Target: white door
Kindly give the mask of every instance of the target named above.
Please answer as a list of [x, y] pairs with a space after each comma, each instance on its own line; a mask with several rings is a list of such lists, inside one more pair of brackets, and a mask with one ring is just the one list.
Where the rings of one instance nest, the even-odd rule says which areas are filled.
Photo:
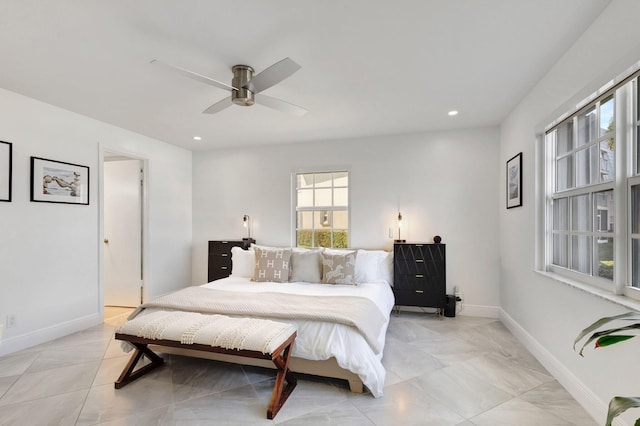
[[141, 234], [142, 224], [141, 175], [141, 160], [120, 160], [118, 161], [104, 161], [104, 260], [104, 304], [110, 306], [117, 306], [134, 307], [139, 305], [141, 301], [142, 265], [142, 238]]

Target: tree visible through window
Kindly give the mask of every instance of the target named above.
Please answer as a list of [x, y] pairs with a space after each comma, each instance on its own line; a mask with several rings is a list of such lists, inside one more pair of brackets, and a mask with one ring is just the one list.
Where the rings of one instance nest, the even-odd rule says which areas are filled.
[[301, 247], [327, 247], [346, 248], [349, 244], [349, 173], [345, 171], [336, 171], [332, 172], [312, 173], [296, 173], [296, 246]]

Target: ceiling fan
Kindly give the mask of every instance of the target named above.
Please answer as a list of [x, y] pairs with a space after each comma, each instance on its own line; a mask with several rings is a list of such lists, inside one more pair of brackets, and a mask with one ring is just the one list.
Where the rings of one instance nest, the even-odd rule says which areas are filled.
[[221, 82], [189, 70], [153, 59], [150, 63], [161, 65], [188, 77], [199, 81], [231, 92], [231, 96], [215, 103], [203, 111], [203, 113], [214, 114], [234, 104], [242, 106], [250, 106], [256, 103], [287, 113], [300, 116], [308, 113], [306, 109], [280, 99], [261, 94], [265, 90], [282, 81], [299, 70], [301, 66], [287, 57], [256, 74], [253, 68], [247, 65], [236, 65], [232, 67], [233, 78], [230, 86]]

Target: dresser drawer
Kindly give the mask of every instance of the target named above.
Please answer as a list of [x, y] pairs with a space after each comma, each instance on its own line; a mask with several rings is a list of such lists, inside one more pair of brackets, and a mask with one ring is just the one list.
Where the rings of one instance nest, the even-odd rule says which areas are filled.
[[230, 257], [232, 247], [243, 247], [243, 241], [209, 241], [209, 254], [216, 254], [227, 253]]
[[394, 267], [394, 274], [399, 275], [406, 276], [410, 276], [418, 274], [428, 274], [431, 269], [432, 272], [435, 268], [433, 262], [426, 262], [421, 259], [396, 259]]
[[228, 253], [226, 252], [220, 253], [216, 252], [210, 253], [209, 261], [214, 264], [217, 265], [231, 266], [232, 259], [232, 255], [230, 251]]
[[439, 293], [429, 292], [425, 291], [421, 292], [417, 290], [415, 291], [409, 291], [399, 290], [394, 292], [395, 300], [395, 305], [408, 306], [414, 306], [438, 308], [443, 308], [445, 305], [445, 299], [446, 297]]

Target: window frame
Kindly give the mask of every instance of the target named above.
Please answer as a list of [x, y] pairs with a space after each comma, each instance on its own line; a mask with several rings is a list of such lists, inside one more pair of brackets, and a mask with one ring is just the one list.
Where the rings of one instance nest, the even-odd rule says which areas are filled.
[[[298, 247], [298, 212], [346, 211], [347, 215], [347, 225], [346, 229], [347, 235], [347, 247], [351, 247], [351, 170], [347, 167], [331, 167], [327, 168], [298, 169], [291, 172], [291, 202], [292, 206], [291, 225], [292, 232], [291, 239], [291, 247]], [[312, 206], [298, 207], [298, 194], [297, 181], [299, 175], [310, 174], [316, 175], [327, 173], [347, 173], [347, 186], [335, 186], [332, 178], [332, 182], [331, 186], [327, 187], [332, 189], [332, 206]], [[347, 205], [335, 205], [333, 189], [347, 188]], [[343, 228], [334, 228], [334, 221], [332, 220], [329, 230], [331, 231], [331, 248], [334, 248], [334, 230], [346, 230]], [[315, 222], [312, 220], [312, 244], [313, 248], [320, 247], [315, 245]]]
[[[622, 78], [619, 83], [602, 90], [596, 96], [592, 96], [573, 112], [565, 114], [563, 118], [549, 125], [542, 136], [542, 155], [544, 159], [544, 214], [543, 223], [544, 231], [543, 256], [544, 262], [539, 266], [544, 270], [568, 279], [619, 295], [624, 295], [640, 301], [640, 287], [632, 287], [632, 243], [634, 239], [640, 239], [640, 235], [631, 234], [632, 209], [631, 202], [631, 187], [640, 183], [640, 168], [639, 149], [640, 119], [638, 108], [640, 100], [639, 90], [640, 72], [636, 69], [634, 73]], [[582, 145], [577, 145], [579, 116], [595, 106], [597, 112], [596, 123], [600, 129], [600, 106], [612, 95], [615, 103], [614, 115], [615, 131], [613, 135], [615, 145], [614, 154], [614, 171], [613, 180], [602, 182], [600, 175], [596, 184], [579, 185], [576, 178], [578, 165], [573, 164], [573, 185], [566, 189], [557, 190], [557, 158], [572, 156], [586, 145], [597, 146], [608, 139], [610, 132], [595, 138]], [[587, 275], [571, 269], [571, 235], [588, 235], [592, 238], [602, 237], [613, 238], [613, 280], [597, 277], [598, 271], [593, 272], [597, 264], [597, 244], [594, 240], [590, 246], [590, 262], [591, 274]], [[613, 232], [599, 232], [595, 226], [596, 214], [595, 194], [607, 190], [613, 190], [614, 226]], [[588, 194], [590, 199], [589, 210], [591, 229], [586, 232], [575, 232], [571, 230], [571, 197]], [[554, 203], [566, 197], [568, 199], [567, 224], [567, 231], [560, 233], [554, 229]], [[573, 122], [572, 147], [561, 156], [557, 155], [557, 132], [569, 122]], [[567, 267], [554, 264], [554, 236], [563, 233], [569, 235], [566, 246], [567, 256]], [[599, 161], [601, 152], [597, 149]], [[602, 166], [599, 162], [599, 172]]]

